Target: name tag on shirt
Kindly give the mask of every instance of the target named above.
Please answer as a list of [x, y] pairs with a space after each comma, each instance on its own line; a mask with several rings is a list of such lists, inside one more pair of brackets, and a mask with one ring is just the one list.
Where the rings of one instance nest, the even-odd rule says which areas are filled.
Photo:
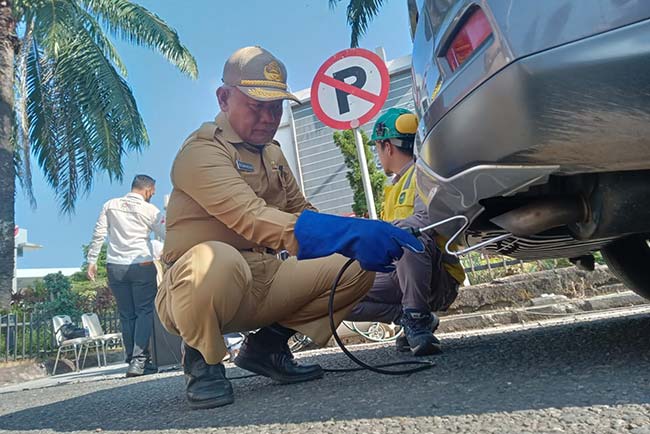
[[236, 166], [239, 171], [244, 172], [254, 172], [254, 167], [252, 164], [248, 163], [238, 160], [236, 160]]

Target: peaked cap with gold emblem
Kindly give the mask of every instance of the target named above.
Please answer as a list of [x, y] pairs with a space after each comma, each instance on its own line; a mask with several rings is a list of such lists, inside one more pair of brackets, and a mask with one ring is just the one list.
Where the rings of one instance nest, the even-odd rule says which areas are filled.
[[235, 86], [246, 95], [258, 101], [271, 101], [285, 99], [290, 99], [300, 103], [297, 97], [287, 91], [287, 72], [283, 63], [269, 52], [258, 46], [243, 47], [232, 54], [225, 64], [223, 74], [223, 81], [225, 85]]

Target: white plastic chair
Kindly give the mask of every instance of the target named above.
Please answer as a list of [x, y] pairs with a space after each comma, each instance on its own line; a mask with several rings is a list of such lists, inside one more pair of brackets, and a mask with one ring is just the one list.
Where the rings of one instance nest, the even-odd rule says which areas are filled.
[[[52, 374], [55, 375], [61, 353], [64, 352], [74, 351], [75, 359], [75, 370], [78, 371], [80, 370], [79, 362], [81, 357], [81, 353], [86, 345], [86, 351], [81, 368], [82, 369], [85, 363], [85, 355], [92, 341], [89, 337], [83, 337], [65, 340], [61, 331], [61, 327], [65, 324], [71, 324], [72, 322], [68, 315], [57, 315], [52, 318], [55, 335], [55, 340], [58, 346], [58, 350], [53, 369]], [[98, 365], [99, 363], [99, 353], [97, 352]]]
[[96, 313], [86, 313], [81, 316], [83, 326], [88, 330], [90, 339], [101, 344], [104, 361], [104, 365], [107, 366], [106, 347], [108, 343], [121, 343], [123, 350], [124, 348], [122, 337], [122, 333], [112, 333], [106, 334], [104, 333], [100, 323], [99, 318]]

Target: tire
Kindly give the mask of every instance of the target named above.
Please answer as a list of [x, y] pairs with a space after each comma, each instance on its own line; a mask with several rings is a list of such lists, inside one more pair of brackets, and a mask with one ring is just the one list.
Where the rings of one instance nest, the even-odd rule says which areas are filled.
[[648, 244], [648, 235], [639, 234], [626, 237], [615, 241], [609, 244], [602, 249], [603, 256], [611, 272], [623, 282], [627, 287], [643, 297], [650, 300], [650, 273], [647, 271], [650, 266], [650, 247]]

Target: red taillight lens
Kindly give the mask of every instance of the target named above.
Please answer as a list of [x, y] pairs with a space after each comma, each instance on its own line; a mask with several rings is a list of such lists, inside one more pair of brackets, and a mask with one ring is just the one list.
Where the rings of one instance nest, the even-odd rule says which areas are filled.
[[483, 11], [477, 7], [471, 14], [454, 38], [449, 47], [446, 54], [446, 58], [452, 70], [453, 71], [463, 64], [482, 43], [492, 34], [492, 30], [488, 21]]

